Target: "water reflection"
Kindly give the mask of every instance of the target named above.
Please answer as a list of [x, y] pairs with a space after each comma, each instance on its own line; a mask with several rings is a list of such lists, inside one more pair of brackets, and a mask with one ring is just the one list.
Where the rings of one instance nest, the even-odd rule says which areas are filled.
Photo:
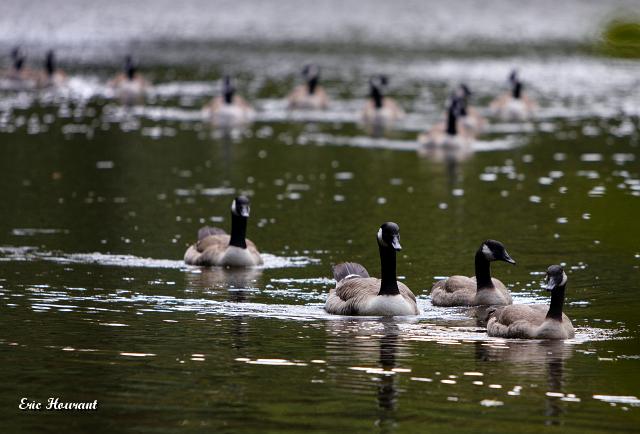
[[254, 268], [233, 268], [211, 267], [209, 268], [203, 268], [195, 273], [186, 273], [186, 281], [189, 288], [205, 290], [219, 290], [221, 289], [230, 291], [229, 298], [232, 301], [244, 301], [248, 299], [248, 295], [257, 287], [263, 286], [261, 282], [262, 270]]
[[[564, 423], [563, 418], [565, 411], [562, 401], [569, 401], [575, 399], [571, 394], [566, 394], [564, 389], [565, 379], [565, 361], [571, 358], [574, 352], [573, 346], [562, 341], [547, 340], [545, 341], [528, 341], [524, 342], [508, 341], [506, 345], [498, 345], [480, 341], [475, 343], [475, 356], [477, 360], [485, 362], [507, 362], [503, 366], [510, 371], [528, 378], [535, 376], [545, 376], [547, 385], [545, 396], [545, 406], [543, 412], [545, 419], [545, 425], [560, 425]], [[513, 390], [508, 394], [519, 394], [519, 388]]]

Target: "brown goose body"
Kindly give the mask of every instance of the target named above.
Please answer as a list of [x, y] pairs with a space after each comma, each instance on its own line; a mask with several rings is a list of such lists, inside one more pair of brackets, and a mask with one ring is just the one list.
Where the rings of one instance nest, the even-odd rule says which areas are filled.
[[190, 265], [207, 266], [248, 267], [253, 266], [262, 265], [263, 261], [258, 250], [253, 242], [246, 239], [246, 249], [229, 245], [231, 236], [223, 232], [220, 228], [221, 233], [207, 236], [188, 248], [184, 256], [184, 262]]
[[433, 285], [431, 295], [433, 304], [437, 306], [443, 306], [447, 307], [454, 306], [502, 305], [507, 305], [512, 304], [512, 297], [505, 285], [498, 279], [492, 277], [493, 288], [477, 289], [477, 282], [475, 276], [469, 277], [456, 275], [437, 282]]
[[572, 339], [575, 335], [574, 328], [570, 319], [563, 312], [561, 321], [546, 317], [549, 307], [546, 305], [512, 305], [497, 308], [487, 323], [487, 332], [489, 336], [509, 338], [534, 339]]
[[398, 282], [399, 295], [379, 295], [381, 284], [381, 279], [369, 277], [351, 277], [342, 280], [331, 290], [325, 305], [325, 310], [329, 313], [340, 315], [398, 316], [403, 315], [419, 315], [415, 296], [405, 284]]
[[329, 99], [325, 90], [322, 86], [318, 86], [315, 88], [313, 93], [310, 93], [307, 85], [299, 85], [294, 88], [294, 90], [287, 96], [289, 109], [316, 110], [325, 110], [328, 106]]

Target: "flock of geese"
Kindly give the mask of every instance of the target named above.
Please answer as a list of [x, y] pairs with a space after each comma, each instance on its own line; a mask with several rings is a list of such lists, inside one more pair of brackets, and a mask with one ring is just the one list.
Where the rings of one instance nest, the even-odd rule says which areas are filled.
[[[548, 268], [545, 281], [547, 290], [552, 293], [549, 307], [538, 305], [513, 305], [511, 295], [504, 284], [491, 276], [490, 263], [500, 261], [516, 264], [501, 242], [486, 239], [475, 253], [475, 277], [453, 276], [432, 285], [431, 296], [433, 306], [487, 306], [487, 332], [489, 336], [538, 339], [567, 339], [575, 336], [571, 320], [562, 311], [568, 277], [561, 266], [553, 265]], [[404, 284], [396, 280], [396, 253], [401, 250], [399, 225], [387, 221], [378, 228], [377, 241], [381, 264], [381, 279], [371, 277], [363, 265], [351, 262], [334, 265], [332, 271], [337, 284], [329, 293], [325, 306], [327, 313], [339, 315], [396, 316], [419, 315], [415, 294]], [[184, 256], [186, 264], [200, 266], [249, 267], [261, 265], [263, 261], [255, 244], [246, 238], [247, 224], [250, 213], [250, 200], [240, 195], [231, 203], [231, 235], [219, 228], [204, 227], [199, 230], [197, 242], [188, 248]], [[420, 153], [439, 159], [467, 152], [471, 142], [486, 127], [486, 121], [470, 103], [471, 90], [462, 83], [449, 97], [444, 121], [433, 126], [417, 138], [421, 144]], [[215, 126], [236, 127], [250, 122], [255, 112], [251, 105], [237, 93], [233, 78], [224, 76], [221, 94], [213, 98], [203, 109]], [[406, 115], [401, 107], [388, 93], [389, 79], [382, 74], [369, 79], [369, 95], [361, 114], [364, 123], [376, 129], [386, 129]], [[43, 71], [33, 71], [25, 67], [25, 54], [17, 47], [11, 52], [12, 66], [3, 78], [38, 87], [60, 86], [67, 77], [57, 66], [54, 51], [47, 51]], [[302, 70], [303, 84], [296, 86], [287, 97], [289, 109], [324, 110], [330, 106], [330, 98], [320, 83], [320, 67], [309, 63]], [[511, 91], [495, 99], [490, 106], [491, 113], [503, 119], [524, 120], [530, 118], [536, 109], [536, 103], [525, 93], [517, 72], [513, 71], [509, 77]], [[108, 83], [123, 102], [132, 102], [144, 96], [150, 84], [142, 75], [132, 57], [127, 55], [123, 71]]]
[[[416, 137], [419, 143], [418, 154], [439, 161], [452, 159], [461, 160], [472, 154], [472, 145], [476, 137], [486, 129], [487, 122], [470, 103], [472, 92], [466, 84], [460, 84], [449, 96], [442, 122], [437, 123]], [[407, 114], [389, 93], [389, 78], [384, 75], [373, 75], [368, 82], [369, 91], [367, 99], [358, 116], [370, 135], [379, 136], [391, 129]], [[228, 74], [221, 79], [220, 93], [202, 108], [203, 117], [216, 127], [227, 129], [241, 128], [251, 123], [255, 116], [256, 111], [249, 102], [238, 93], [234, 79]], [[54, 53], [51, 49], [46, 53], [43, 70], [32, 70], [26, 66], [26, 55], [17, 47], [11, 51], [11, 68], [3, 74], [3, 78], [10, 81], [19, 88], [43, 88], [65, 85], [67, 75], [58, 67]], [[514, 69], [508, 79], [511, 90], [493, 99], [487, 110], [493, 116], [503, 120], [526, 120], [531, 118], [537, 108], [537, 104], [524, 90], [524, 84]], [[289, 110], [326, 110], [332, 105], [328, 94], [320, 83], [321, 68], [314, 64], [308, 64], [303, 67], [301, 75], [303, 83], [296, 86], [286, 97]], [[108, 82], [108, 86], [122, 103], [129, 105], [142, 102], [151, 85], [139, 70], [137, 63], [131, 55], [126, 55], [123, 70]]]
[[[570, 319], [562, 312], [568, 276], [560, 265], [552, 265], [547, 270], [544, 287], [551, 292], [550, 306], [512, 304], [512, 297], [504, 284], [491, 276], [490, 262], [499, 261], [515, 264], [515, 260], [510, 256], [501, 242], [493, 240], [485, 240], [475, 254], [475, 276], [469, 277], [455, 275], [434, 284], [431, 291], [432, 306], [482, 306], [487, 308], [487, 332], [489, 336], [509, 338], [540, 339], [568, 339], [574, 337], [574, 329]], [[371, 277], [364, 266], [353, 262], [346, 262], [335, 265], [332, 270], [337, 285], [329, 292], [324, 309], [329, 313], [337, 315], [390, 316], [420, 315], [414, 292], [396, 278], [396, 253], [401, 250], [399, 226], [393, 222], [386, 222], [378, 229], [377, 238], [381, 267], [379, 279]], [[183, 259], [187, 264], [199, 266], [248, 267], [260, 265], [263, 261], [255, 244], [246, 238], [247, 223], [250, 213], [250, 202], [246, 196], [237, 196], [231, 204], [231, 235], [227, 234], [223, 229], [205, 226], [199, 230], [197, 242], [187, 249]]]

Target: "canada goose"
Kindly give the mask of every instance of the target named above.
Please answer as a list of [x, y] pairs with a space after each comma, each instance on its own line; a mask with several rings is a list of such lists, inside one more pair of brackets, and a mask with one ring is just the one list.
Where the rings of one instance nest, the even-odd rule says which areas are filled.
[[511, 85], [511, 91], [498, 97], [490, 104], [490, 108], [494, 115], [499, 117], [504, 120], [526, 120], [530, 118], [538, 105], [523, 91], [524, 85], [519, 79], [517, 71], [513, 70], [508, 78]]
[[389, 80], [385, 75], [378, 75], [369, 79], [369, 96], [362, 113], [363, 122], [374, 130], [383, 130], [392, 126], [397, 121], [404, 117], [405, 113], [395, 100], [385, 95]]
[[63, 71], [58, 68], [56, 60], [54, 50], [48, 50], [45, 57], [44, 67], [44, 71], [39, 75], [38, 79], [38, 83], [39, 87], [59, 86], [63, 84], [66, 80], [66, 76]]
[[302, 72], [302, 76], [305, 81], [305, 85], [297, 85], [288, 97], [289, 109], [325, 110], [328, 105], [328, 97], [326, 92], [323, 87], [319, 85], [320, 71], [319, 66], [312, 64], [304, 65]]
[[552, 265], [547, 269], [545, 290], [551, 291], [551, 301], [549, 307], [542, 305], [515, 305], [496, 308], [487, 325], [487, 332], [489, 336], [509, 338], [538, 339], [569, 339], [574, 337], [575, 333], [570, 319], [562, 312], [565, 295], [566, 284], [568, 279], [561, 265]]
[[476, 109], [469, 104], [469, 98], [473, 95], [470, 89], [466, 84], [462, 83], [457, 90], [457, 94], [460, 98], [461, 105], [460, 110], [460, 120], [464, 129], [470, 135], [474, 137], [482, 133], [486, 126], [486, 120], [480, 115]]
[[419, 154], [438, 161], [461, 160], [469, 156], [472, 152], [471, 147], [472, 138], [459, 120], [460, 115], [462, 108], [462, 99], [454, 94], [450, 99], [447, 111], [446, 121], [434, 125], [429, 131], [418, 136], [418, 141], [421, 145], [418, 149]]
[[475, 276], [470, 277], [455, 275], [435, 283], [432, 288], [431, 297], [434, 306], [465, 306], [488, 305], [507, 305], [512, 303], [511, 295], [503, 283], [499, 280], [491, 277], [490, 268], [490, 262], [500, 260], [512, 264], [516, 263], [507, 252], [503, 244], [494, 240], [486, 240], [475, 253]]
[[130, 104], [141, 101], [145, 94], [150, 84], [142, 75], [138, 70], [138, 66], [130, 54], [125, 57], [124, 71], [118, 74], [109, 82], [109, 86], [114, 90], [117, 97], [124, 104]]
[[244, 98], [236, 94], [236, 88], [233, 81], [229, 75], [224, 75], [222, 83], [222, 95], [214, 97], [203, 109], [206, 115], [215, 126], [226, 128], [232, 128], [244, 125], [252, 121], [254, 115], [254, 111]]
[[325, 309], [329, 314], [346, 315], [394, 316], [419, 314], [415, 296], [408, 287], [396, 279], [396, 251], [401, 250], [399, 229], [398, 225], [392, 222], [387, 222], [382, 225], [378, 231], [377, 235], [381, 264], [381, 279], [371, 278], [365, 268], [359, 264], [349, 262], [335, 265], [332, 269], [337, 286], [331, 290], [325, 305]]
[[14, 47], [11, 52], [11, 67], [3, 74], [3, 78], [9, 80], [8, 86], [12, 88], [21, 89], [29, 89], [35, 87], [37, 75], [33, 71], [26, 67], [26, 56], [20, 47]]
[[231, 204], [231, 235], [226, 234], [224, 230], [218, 228], [205, 226], [198, 231], [198, 241], [188, 248], [184, 256], [184, 262], [190, 265], [236, 267], [245, 267], [261, 265], [263, 261], [254, 243], [245, 238], [248, 218], [250, 213], [250, 203], [248, 198], [244, 196], [237, 196]]

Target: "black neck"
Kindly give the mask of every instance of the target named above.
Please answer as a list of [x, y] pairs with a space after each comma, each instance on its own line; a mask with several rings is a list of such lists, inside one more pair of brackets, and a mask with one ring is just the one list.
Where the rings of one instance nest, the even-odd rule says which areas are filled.
[[381, 265], [381, 281], [380, 290], [378, 295], [395, 295], [399, 294], [399, 291], [397, 283], [396, 270], [396, 251], [388, 247], [379, 246]]
[[249, 220], [245, 217], [239, 216], [232, 212], [232, 216], [231, 233], [229, 245], [237, 247], [244, 249], [247, 247], [245, 237], [246, 239], [247, 220]]
[[21, 57], [14, 60], [14, 69], [17, 71], [21, 71], [23, 67], [24, 63], [24, 58]]
[[53, 57], [54, 56], [47, 56], [45, 64], [45, 68], [48, 76], [50, 77], [54, 75], [55, 69], [55, 61]]
[[475, 259], [475, 272], [477, 284], [477, 290], [485, 289], [494, 288], [494, 286], [491, 277], [490, 267], [490, 263], [482, 252], [482, 247], [476, 252]]
[[447, 120], [447, 134], [452, 135], [456, 135], [457, 133], [457, 117], [455, 111], [455, 104], [452, 103], [452, 104], [448, 111]]
[[234, 95], [234, 90], [231, 88], [225, 88], [224, 93], [224, 100], [226, 104], [232, 104]]
[[378, 109], [382, 108], [383, 104], [383, 99], [384, 97], [382, 93], [377, 87], [373, 86], [372, 85], [370, 95], [374, 102], [376, 108]]
[[546, 318], [562, 321], [562, 312], [565, 296], [565, 289], [566, 285], [561, 285], [552, 290], [551, 300], [549, 309], [547, 313]]
[[315, 93], [319, 80], [320, 79], [316, 76], [308, 80], [307, 83], [308, 94], [311, 95], [313, 95]]
[[522, 87], [522, 83], [518, 81], [516, 81], [513, 86], [512, 93], [512, 95], [514, 99], [518, 99], [521, 97]]
[[136, 68], [132, 65], [127, 65], [127, 66], [125, 69], [126, 75], [128, 80], [133, 80], [135, 76], [136, 72]]

